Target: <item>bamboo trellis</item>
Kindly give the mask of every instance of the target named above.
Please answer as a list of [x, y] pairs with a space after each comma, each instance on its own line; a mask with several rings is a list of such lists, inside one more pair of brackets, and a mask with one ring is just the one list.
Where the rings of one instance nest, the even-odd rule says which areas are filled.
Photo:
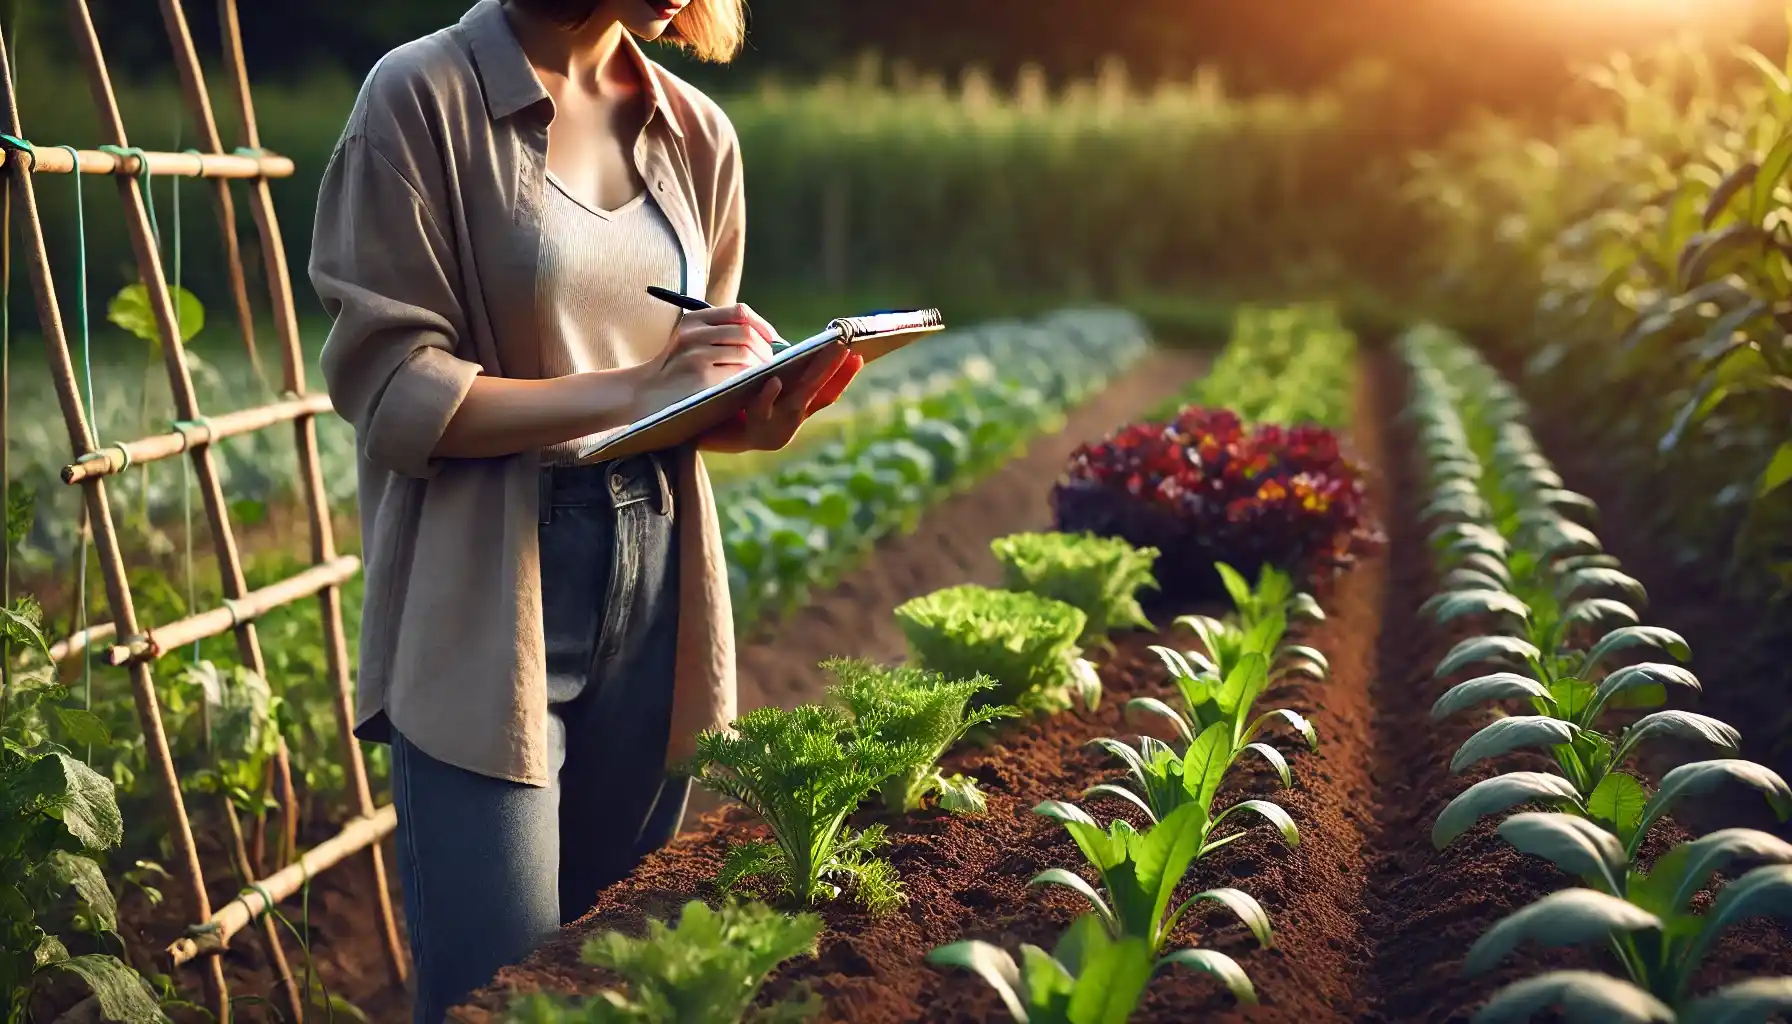
[[[292, 1019], [303, 1020], [306, 994], [297, 991], [270, 910], [320, 873], [361, 853], [371, 874], [390, 976], [402, 983], [405, 969], [380, 843], [396, 826], [392, 807], [375, 807], [353, 724], [352, 689], [339, 586], [360, 569], [358, 559], [336, 553], [313, 418], [331, 410], [326, 396], [308, 393], [291, 282], [268, 180], [292, 174], [292, 161], [263, 151], [244, 60], [235, 0], [218, 0], [225, 67], [235, 92], [240, 150], [226, 154], [181, 0], [158, 0], [200, 151], [185, 153], [147, 153], [131, 148], [87, 0], [66, 0], [71, 28], [107, 141], [103, 149], [68, 152], [9, 140], [0, 155], [20, 218], [24, 255], [73, 458], [61, 473], [65, 484], [81, 487], [113, 621], [91, 626], [55, 645], [53, 658], [92, 657], [104, 645], [104, 660], [127, 669], [152, 768], [172, 824], [177, 872], [189, 893], [195, 925], [167, 949], [169, 969], [199, 959], [209, 1002], [221, 1022], [229, 1019], [230, 1000], [219, 956], [237, 933], [258, 919]], [[336, 836], [296, 857], [296, 801], [284, 744], [275, 756], [283, 835], [281, 867], [214, 912], [163, 723], [151, 666], [165, 649], [230, 632], [244, 666], [264, 675], [266, 668], [253, 620], [268, 610], [313, 596], [321, 603], [326, 656], [355, 815]], [[102, 446], [89, 427], [50, 267], [34, 186], [37, 173], [73, 173], [113, 175], [158, 333], [177, 419], [171, 433]], [[163, 174], [210, 180], [238, 319], [258, 376], [253, 317], [237, 233], [232, 180], [247, 188], [282, 358], [283, 396], [273, 403], [207, 419], [199, 406], [141, 182]], [[106, 488], [107, 478], [142, 464], [185, 454], [191, 460], [225, 594], [223, 605], [148, 631], [138, 620]], [[282, 425], [294, 429], [300, 485], [308, 515], [311, 568], [254, 592], [247, 588], [230, 515], [210, 449], [221, 438]], [[0, 80], [10, 136], [24, 140], [5, 40], [0, 32]], [[255, 878], [233, 804], [224, 801], [234, 867], [245, 878]]]

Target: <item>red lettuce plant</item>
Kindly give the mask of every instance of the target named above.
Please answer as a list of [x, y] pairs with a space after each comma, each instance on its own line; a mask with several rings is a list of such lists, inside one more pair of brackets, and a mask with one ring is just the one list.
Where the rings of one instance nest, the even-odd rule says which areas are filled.
[[1367, 536], [1363, 469], [1342, 453], [1335, 433], [1320, 427], [1265, 424], [1247, 429], [1230, 410], [1189, 406], [1169, 421], [1127, 425], [1105, 440], [1077, 448], [1051, 496], [1057, 530], [1121, 537], [1136, 546], [1153, 546], [1161, 552], [1157, 573], [1165, 599], [1217, 594], [1220, 583], [1212, 563], [1221, 560], [1249, 574], [1267, 562], [1305, 579], [1322, 578], [1350, 561], [1353, 548]]

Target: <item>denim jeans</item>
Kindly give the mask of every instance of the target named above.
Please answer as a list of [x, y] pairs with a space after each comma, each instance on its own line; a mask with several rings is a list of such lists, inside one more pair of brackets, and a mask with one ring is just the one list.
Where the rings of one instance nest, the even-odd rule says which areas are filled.
[[678, 553], [671, 492], [664, 466], [650, 455], [609, 464], [544, 471], [540, 533], [542, 594], [549, 697], [552, 782], [545, 789], [481, 775], [435, 760], [395, 732], [392, 742], [399, 870], [417, 987], [414, 1015], [417, 1024], [436, 1024], [472, 990], [489, 982], [501, 966], [519, 961], [557, 928], [589, 911], [602, 888], [626, 876], [643, 856], [675, 836], [684, 812], [690, 780], [668, 777], [663, 766], [669, 735], [677, 620]]

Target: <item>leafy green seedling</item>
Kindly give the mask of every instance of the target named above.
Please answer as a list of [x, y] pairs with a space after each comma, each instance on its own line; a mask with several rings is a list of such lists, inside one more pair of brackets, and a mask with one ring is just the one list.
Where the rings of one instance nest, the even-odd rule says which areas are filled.
[[874, 912], [888, 911], [903, 900], [894, 868], [871, 854], [885, 842], [881, 825], [853, 833], [846, 825], [847, 816], [884, 782], [927, 761], [934, 748], [926, 739], [886, 737], [879, 729], [896, 715], [892, 708], [875, 709], [856, 719], [837, 706], [803, 705], [791, 710], [770, 707], [754, 710], [738, 719], [733, 732], [710, 731], [699, 735], [697, 755], [682, 768], [703, 785], [746, 806], [770, 826], [774, 841], [743, 844], [732, 849], [716, 880], [728, 892], [750, 877], [761, 877], [802, 907], [841, 894], [835, 880], [853, 883], [857, 900]]
[[[1236, 835], [1212, 842], [1209, 837], [1218, 820], [1210, 821], [1204, 808], [1191, 804], [1180, 807], [1142, 834], [1120, 819], [1103, 831], [1082, 809], [1067, 803], [1047, 800], [1034, 810], [1063, 824], [1092, 867], [1099, 873], [1106, 897], [1073, 872], [1053, 868], [1039, 874], [1029, 884], [1057, 884], [1071, 889], [1089, 900], [1099, 918], [1116, 938], [1133, 937], [1145, 940], [1151, 953], [1160, 952], [1183, 915], [1200, 901], [1212, 901], [1231, 909], [1266, 947], [1271, 940], [1272, 930], [1267, 914], [1254, 898], [1234, 888], [1218, 888], [1197, 893], [1171, 911], [1169, 902], [1192, 861], [1232, 840]], [[1262, 801], [1245, 801], [1220, 816], [1221, 820], [1236, 808], [1254, 811], [1276, 825], [1289, 846], [1299, 845], [1293, 823], [1280, 808]]]
[[940, 758], [972, 729], [1018, 713], [1010, 707], [969, 707], [976, 695], [996, 685], [985, 676], [953, 682], [936, 673], [908, 666], [891, 668], [863, 660], [835, 659], [823, 664], [837, 679], [828, 697], [850, 712], [855, 722], [875, 723], [885, 741], [926, 751], [925, 759], [909, 766], [883, 782], [879, 788], [887, 809], [898, 814], [920, 808], [928, 796], [936, 794], [941, 807], [953, 813], [982, 814], [987, 802], [975, 781], [960, 774], [947, 775], [936, 766]]
[[821, 999], [803, 988], [764, 1008], [752, 1006], [767, 976], [787, 959], [813, 954], [822, 922], [816, 914], [784, 915], [758, 903], [727, 904], [714, 911], [698, 900], [685, 904], [675, 929], [656, 919], [649, 921], [647, 935], [637, 938], [610, 931], [588, 940], [582, 953], [585, 961], [622, 977], [627, 991], [603, 991], [596, 997], [574, 1002], [534, 993], [512, 1006], [507, 1017], [516, 1024], [792, 1024], [810, 1020], [822, 1009]]
[[1216, 950], [1186, 949], [1158, 958], [1144, 939], [1136, 937], [1114, 938], [1094, 915], [1080, 915], [1050, 953], [1032, 945], [1021, 945], [1021, 963], [1000, 947], [976, 940], [958, 942], [934, 950], [926, 957], [930, 963], [973, 970], [996, 990], [1016, 1024], [1125, 1024], [1137, 1006], [1151, 977], [1165, 966], [1180, 965], [1208, 973], [1222, 982], [1240, 1003], [1256, 1004], [1255, 988], [1237, 962]]

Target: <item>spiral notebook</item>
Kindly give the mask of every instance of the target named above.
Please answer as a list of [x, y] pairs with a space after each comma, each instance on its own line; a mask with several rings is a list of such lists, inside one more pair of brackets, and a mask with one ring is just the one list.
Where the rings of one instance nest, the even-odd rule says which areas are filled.
[[885, 312], [833, 320], [821, 333], [791, 345], [768, 361], [639, 420], [599, 436], [577, 453], [579, 463], [594, 463], [670, 448], [687, 442], [727, 422], [745, 409], [760, 386], [774, 376], [792, 386], [812, 361], [838, 343], [870, 362], [907, 345], [918, 337], [944, 329], [938, 309]]

